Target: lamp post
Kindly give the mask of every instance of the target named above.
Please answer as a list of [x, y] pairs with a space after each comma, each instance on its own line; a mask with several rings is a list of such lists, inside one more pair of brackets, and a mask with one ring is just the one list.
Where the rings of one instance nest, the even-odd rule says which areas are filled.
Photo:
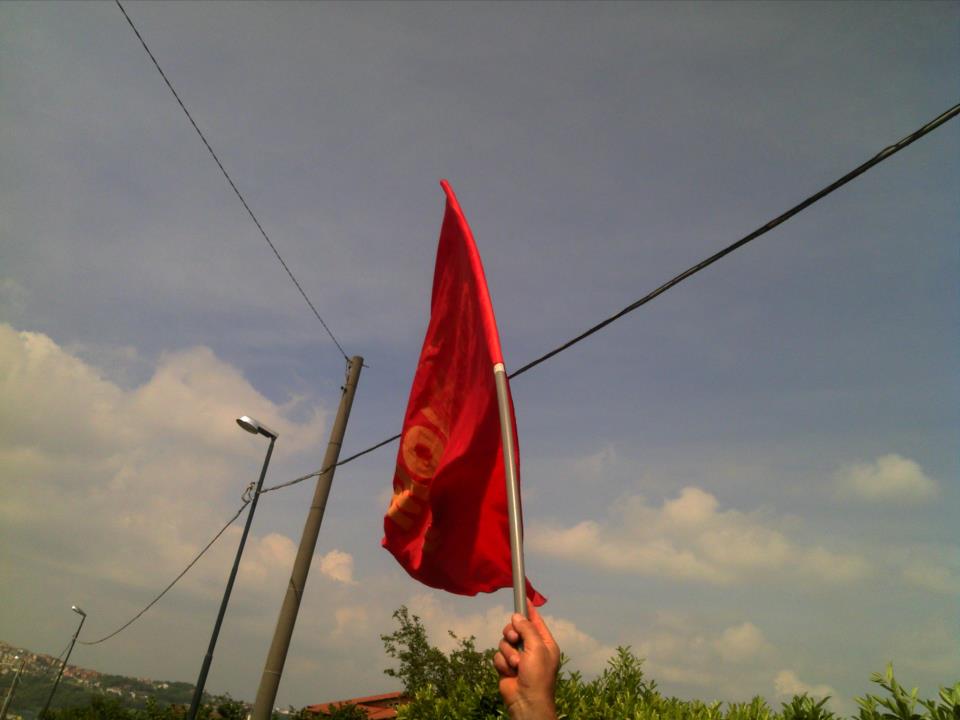
[[[23, 658], [21, 661], [3, 704], [2, 708], [0, 708], [0, 720], [5, 720], [6, 716], [26, 662], [26, 658]], [[20, 656], [15, 656], [14, 661], [20, 660]]]
[[38, 717], [42, 720], [47, 713], [64, 671], [83, 624], [86, 618], [86, 614], [79, 606], [74, 605], [70, 609], [81, 616], [80, 622], [71, 640], [68, 650], [59, 670], [57, 677], [43, 708]]
[[218, 636], [225, 614], [243, 551], [267, 469], [278, 434], [260, 422], [248, 416], [243, 416], [235, 420], [240, 427], [253, 434], [263, 435], [270, 438], [270, 442], [255, 491], [252, 498], [249, 511], [233, 565], [221, 603], [206, 655], [203, 662], [186, 720], [195, 720], [198, 711]]

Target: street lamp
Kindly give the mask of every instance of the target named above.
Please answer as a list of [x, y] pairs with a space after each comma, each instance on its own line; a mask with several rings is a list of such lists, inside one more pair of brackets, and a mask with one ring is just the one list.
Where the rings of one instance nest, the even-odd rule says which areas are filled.
[[38, 717], [42, 720], [46, 715], [63, 674], [63, 673], [78, 637], [83, 624], [86, 618], [86, 613], [76, 605], [72, 605], [71, 610], [81, 616], [80, 622], [72, 638], [67, 652], [61, 666], [54, 684], [43, 708]]
[[21, 661], [12, 682], [2, 706], [0, 709], [0, 720], [5, 720], [7, 713], [21, 676], [26, 662], [26, 658], [21, 659], [19, 655], [14, 657], [14, 664], [17, 660]]
[[239, 426], [250, 433], [262, 435], [270, 438], [270, 442], [255, 491], [252, 497], [248, 514], [235, 559], [222, 600], [209, 645], [200, 672], [186, 720], [195, 720], [198, 711], [218, 636], [226, 610], [241, 558], [267, 469], [278, 434], [260, 422], [248, 416], [243, 416], [235, 420]]

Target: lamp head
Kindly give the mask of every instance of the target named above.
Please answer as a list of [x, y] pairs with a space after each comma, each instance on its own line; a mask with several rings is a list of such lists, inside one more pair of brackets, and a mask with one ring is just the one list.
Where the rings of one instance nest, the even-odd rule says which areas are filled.
[[82, 609], [75, 605], [73, 605], [72, 607], [71, 605], [71, 610], [80, 615], [86, 618], [86, 614]]
[[255, 434], [262, 434], [275, 440], [279, 435], [277, 433], [255, 419], [248, 416], [242, 416], [236, 420], [237, 424], [246, 431]]

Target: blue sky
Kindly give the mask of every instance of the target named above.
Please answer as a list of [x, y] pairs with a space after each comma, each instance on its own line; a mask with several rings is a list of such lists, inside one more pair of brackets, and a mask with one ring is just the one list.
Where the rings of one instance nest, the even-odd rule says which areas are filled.
[[[344, 449], [356, 451], [397, 432], [424, 330], [443, 199], [437, 180], [450, 179], [473, 228], [485, 265], [508, 366], [516, 368], [595, 323], [814, 192], [956, 102], [960, 11], [950, 3], [755, 4], [376, 4], [142, 3], [127, 10], [289, 265], [346, 349], [367, 359]], [[784, 225], [643, 308], [515, 381], [528, 539], [528, 568], [574, 666], [596, 673], [617, 644], [632, 644], [663, 688], [687, 697], [777, 700], [800, 689], [835, 695], [842, 711], [886, 662], [927, 692], [960, 676], [957, 430], [958, 126], [952, 122]], [[3, 3], [0, 12], [0, 459], [4, 583], [0, 583], [0, 638], [57, 654], [71, 631], [73, 602], [87, 609], [90, 640], [113, 630], [164, 586], [237, 508], [240, 491], [256, 476], [264, 447], [232, 423], [239, 414], [253, 414], [281, 430], [268, 484], [317, 469], [343, 377], [343, 361], [262, 240], [113, 3]], [[448, 627], [492, 646], [511, 602], [507, 592], [470, 600], [416, 586], [378, 545], [396, 449], [391, 446], [340, 469], [278, 701], [300, 705], [391, 688], [378, 636], [402, 601], [424, 616], [440, 643]], [[311, 491], [305, 484], [263, 498], [207, 686], [252, 700]], [[239, 533], [235, 527], [162, 603], [114, 641], [77, 650], [75, 662], [107, 671], [192, 681], [199, 667]]]

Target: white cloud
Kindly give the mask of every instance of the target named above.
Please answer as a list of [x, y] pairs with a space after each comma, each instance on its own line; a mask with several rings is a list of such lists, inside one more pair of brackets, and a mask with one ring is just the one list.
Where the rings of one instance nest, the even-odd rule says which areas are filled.
[[[450, 630], [460, 638], [476, 637], [478, 646], [482, 648], [496, 646], [512, 613], [507, 607], [499, 604], [483, 612], [462, 614], [455, 611], [451, 604], [440, 600], [433, 594], [421, 594], [412, 598], [408, 604], [410, 611], [420, 617], [429, 631], [434, 631], [430, 641], [447, 653], [455, 647], [456, 641], [445, 631]], [[587, 673], [598, 673], [605, 667], [607, 662], [615, 653], [614, 647], [603, 644], [581, 629], [573, 621], [545, 613], [543, 617], [560, 648], [571, 658], [571, 668]]]
[[[238, 370], [202, 347], [164, 355], [145, 384], [126, 390], [43, 334], [17, 331], [0, 323], [0, 464], [9, 483], [0, 499], [0, 523], [9, 530], [11, 557], [33, 571], [81, 569], [86, 579], [109, 580], [146, 596], [177, 574], [241, 504], [240, 493], [262, 463], [265, 446], [237, 429], [234, 417], [251, 412], [280, 432], [279, 445], [287, 456], [322, 445], [325, 415], [319, 407], [311, 408], [304, 423], [291, 421], [280, 406], [261, 395]], [[295, 551], [292, 539], [273, 532], [263, 537], [249, 536], [241, 568], [242, 578], [259, 588], [274, 587], [290, 569]], [[236, 523], [177, 587], [205, 597], [219, 594], [242, 530]], [[343, 582], [351, 578], [352, 558], [335, 550], [320, 562], [323, 573]]]
[[677, 498], [664, 502], [660, 508], [649, 506], [642, 497], [632, 496], [618, 503], [605, 523], [585, 521], [568, 528], [547, 525], [531, 526], [526, 537], [529, 547], [542, 553], [614, 571], [643, 575], [655, 575], [720, 584], [745, 579], [760, 573], [781, 572], [784, 576], [842, 582], [858, 579], [869, 571], [866, 562], [859, 556], [834, 552], [818, 546], [801, 546], [767, 524], [759, 515], [730, 510], [718, 510], [718, 500], [700, 488], [686, 487]]
[[751, 661], [759, 657], [769, 654], [773, 649], [760, 630], [753, 623], [745, 622], [740, 625], [729, 627], [722, 632], [719, 638], [715, 641], [714, 646], [722, 659], [727, 662], [740, 663]]
[[790, 697], [805, 693], [813, 697], [822, 698], [827, 696], [836, 697], [838, 693], [832, 687], [826, 684], [812, 685], [802, 681], [794, 670], [784, 669], [777, 673], [773, 681], [774, 689], [778, 697]]
[[778, 656], [777, 649], [770, 643], [757, 625], [747, 620], [724, 628], [711, 627], [705, 620], [684, 612], [666, 611], [659, 613], [652, 625], [642, 631], [641, 640], [633, 646], [637, 653], [647, 659], [644, 667], [647, 674], [660, 682], [673, 684], [672, 692], [690, 693], [719, 692], [718, 696], [730, 701], [749, 698], [761, 692], [769, 680], [768, 667], [771, 660]]
[[316, 558], [321, 573], [334, 580], [346, 584], [355, 584], [353, 577], [353, 569], [354, 561], [352, 555], [343, 551], [333, 549], [323, 555]]
[[545, 613], [543, 617], [560, 648], [571, 658], [570, 669], [576, 669], [589, 674], [599, 673], [616, 653], [616, 647], [609, 645], [603, 644], [579, 628], [574, 622]]
[[407, 604], [411, 612], [421, 618], [428, 630], [434, 632], [430, 639], [436, 646], [447, 652], [455, 648], [458, 643], [446, 633], [450, 630], [460, 638], [476, 637], [481, 647], [494, 647], [501, 636], [503, 628], [512, 613], [500, 604], [483, 612], [461, 614], [456, 611], [451, 603], [440, 600], [437, 594], [426, 593], [413, 596]]
[[873, 502], [923, 503], [936, 498], [939, 493], [938, 483], [924, 473], [919, 464], [914, 461], [896, 454], [888, 454], [878, 458], [872, 463], [858, 463], [840, 469], [836, 475], [838, 489], [843, 495]]

